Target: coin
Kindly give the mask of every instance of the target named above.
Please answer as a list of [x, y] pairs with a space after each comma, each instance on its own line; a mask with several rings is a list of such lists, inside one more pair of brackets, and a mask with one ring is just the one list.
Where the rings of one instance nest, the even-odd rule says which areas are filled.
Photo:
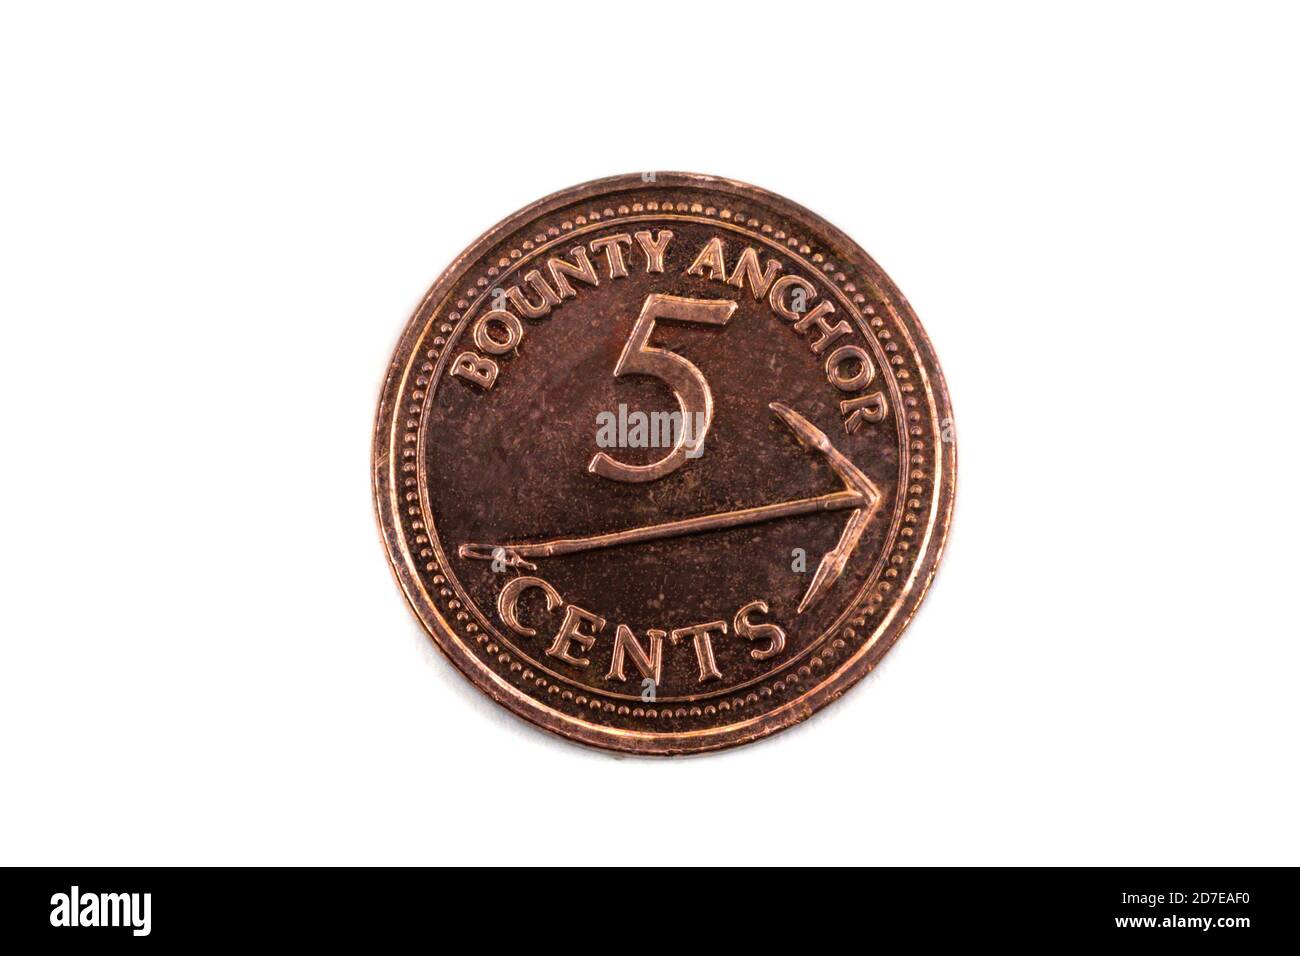
[[645, 173], [598, 180], [544, 197], [488, 230], [448, 267], [418, 307], [400, 340], [381, 396], [374, 439], [373, 478], [378, 519], [393, 570], [410, 606], [444, 654], [476, 686], [519, 716], [574, 741], [618, 751], [670, 755], [724, 748], [758, 739], [804, 720], [864, 677], [895, 642], [921, 602], [939, 561], [953, 505], [956, 453], [949, 399], [930, 343], [904, 297], [870, 257], [835, 227], [787, 199], [733, 180], [683, 173]]

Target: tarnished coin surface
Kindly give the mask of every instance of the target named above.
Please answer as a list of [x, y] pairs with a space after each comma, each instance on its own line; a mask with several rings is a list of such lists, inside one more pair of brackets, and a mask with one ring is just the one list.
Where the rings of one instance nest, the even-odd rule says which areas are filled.
[[904, 298], [870, 257], [830, 223], [782, 197], [735, 181], [694, 174], [643, 173], [600, 180], [555, 193], [512, 215], [479, 238], [443, 273], [411, 318], [394, 355], [377, 416], [372, 467], [377, 514], [394, 572], [414, 612], [449, 660], [494, 700], [546, 730], [586, 744], [644, 754], [682, 754], [743, 744], [792, 725], [838, 697], [874, 667], [913, 616], [936, 570], [953, 505], [956, 453], [949, 399], [931, 345]]

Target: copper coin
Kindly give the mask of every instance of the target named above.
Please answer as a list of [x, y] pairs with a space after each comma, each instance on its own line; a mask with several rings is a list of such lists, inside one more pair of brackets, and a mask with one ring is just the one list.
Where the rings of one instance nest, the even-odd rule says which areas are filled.
[[871, 258], [833, 225], [780, 196], [731, 180], [693, 174], [647, 173], [598, 180], [545, 197], [488, 230], [448, 267], [415, 311], [396, 349], [378, 409], [373, 458], [375, 505], [392, 566], [411, 607], [447, 658], [494, 700], [542, 728], [589, 745], [646, 754], [678, 754], [724, 748], [761, 738], [809, 717], [865, 676], [896, 641], [926, 592], [940, 557], [953, 504], [956, 456], [949, 400], [929, 341], [904, 297]]

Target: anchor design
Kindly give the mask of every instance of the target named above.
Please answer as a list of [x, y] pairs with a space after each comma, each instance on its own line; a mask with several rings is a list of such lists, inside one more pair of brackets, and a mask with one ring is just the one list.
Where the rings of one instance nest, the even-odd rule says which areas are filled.
[[824, 555], [795, 613], [800, 613], [816, 604], [840, 577], [861, 536], [879, 506], [882, 496], [872, 481], [831, 443], [829, 437], [795, 410], [777, 401], [768, 406], [793, 432], [803, 446], [820, 452], [845, 485], [844, 489], [823, 495], [726, 512], [709, 514], [591, 536], [558, 538], [543, 542], [498, 544], [465, 543], [458, 547], [460, 558], [500, 561], [511, 567], [535, 568], [528, 558], [546, 558], [736, 527], [805, 514], [843, 510], [852, 511], [835, 548]]

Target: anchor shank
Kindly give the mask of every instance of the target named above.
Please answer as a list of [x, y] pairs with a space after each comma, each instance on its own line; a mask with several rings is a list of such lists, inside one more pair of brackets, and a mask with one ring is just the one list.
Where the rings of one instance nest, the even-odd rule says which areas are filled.
[[586, 537], [562, 538], [538, 543], [498, 546], [475, 544], [461, 545], [460, 552], [462, 557], [490, 559], [495, 546], [522, 558], [552, 557], [603, 548], [664, 539], [700, 532], [731, 528], [771, 520], [819, 512], [827, 512], [863, 506], [866, 502], [862, 494], [852, 490], [844, 490], [825, 495], [722, 513], [698, 516], [665, 523]]

